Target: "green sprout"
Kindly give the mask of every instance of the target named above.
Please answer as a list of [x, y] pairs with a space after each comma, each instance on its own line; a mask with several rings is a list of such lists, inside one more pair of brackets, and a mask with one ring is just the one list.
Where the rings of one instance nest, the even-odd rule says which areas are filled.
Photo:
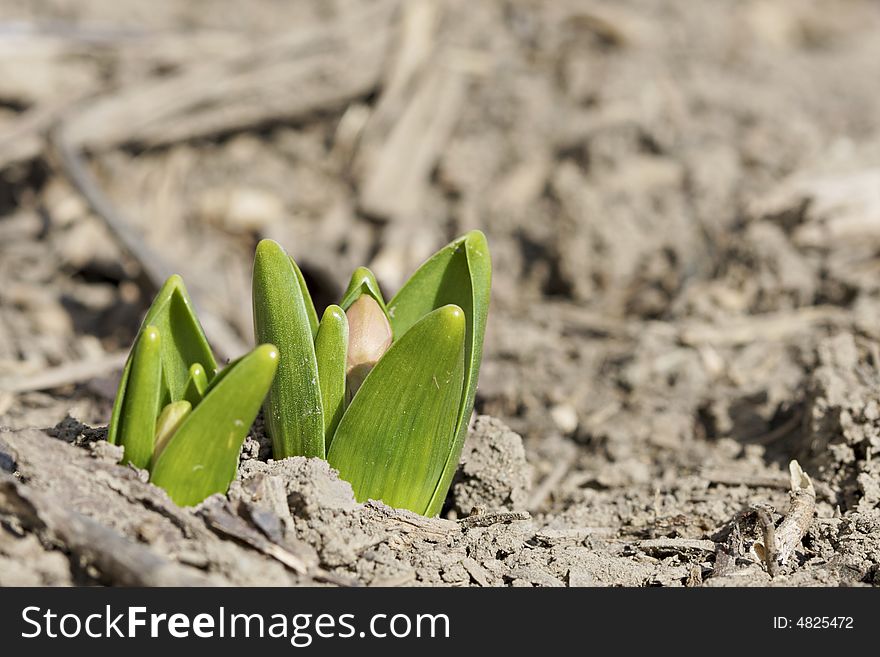
[[273, 380], [278, 362], [278, 352], [272, 344], [263, 344], [218, 372], [217, 364], [196, 316], [181, 277], [172, 275], [158, 293], [143, 322], [126, 363], [113, 408], [107, 441], [124, 447], [123, 462], [148, 470], [153, 483], [163, 488], [176, 503], [184, 506], [197, 504], [213, 493], [224, 493], [236, 475], [240, 450]]
[[108, 442], [124, 446], [123, 462], [148, 470], [153, 483], [165, 489], [178, 505], [195, 505], [213, 493], [224, 493], [236, 475], [240, 449], [262, 404], [275, 458], [306, 456], [325, 458], [352, 485], [358, 500], [376, 499], [426, 515], [439, 513], [455, 472], [473, 408], [489, 301], [491, 264], [485, 237], [475, 230], [447, 245], [423, 264], [387, 305], [374, 275], [366, 268], [357, 268], [339, 304], [327, 307], [320, 321], [303, 276], [293, 259], [275, 241], [263, 240], [257, 247], [253, 276], [254, 324], [259, 346], [220, 371], [179, 275], [169, 278], [146, 314], [124, 369], [108, 430]]
[[474, 403], [489, 301], [491, 262], [485, 236], [474, 230], [449, 244], [425, 262], [386, 305], [375, 276], [366, 268], [357, 268], [339, 304], [327, 307], [320, 322], [300, 268], [278, 243], [265, 239], [257, 246], [253, 275], [254, 324], [257, 341], [278, 345], [278, 371], [264, 404], [264, 414], [275, 457], [304, 456], [325, 458], [353, 487], [357, 500], [375, 499], [428, 516], [439, 514], [457, 466]]

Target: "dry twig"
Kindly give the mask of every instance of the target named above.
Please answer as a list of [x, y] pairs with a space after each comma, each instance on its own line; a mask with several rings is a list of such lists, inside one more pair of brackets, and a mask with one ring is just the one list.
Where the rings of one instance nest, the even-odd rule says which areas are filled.
[[769, 575], [776, 576], [779, 566], [785, 566], [806, 533], [813, 519], [815, 512], [816, 493], [810, 477], [804, 473], [797, 461], [793, 459], [789, 466], [790, 471], [791, 503], [789, 510], [779, 527], [775, 527], [766, 511], [762, 510], [757, 511], [763, 532], [763, 542], [756, 542], [754, 546], [756, 552], [767, 564]]
[[104, 355], [100, 358], [67, 363], [54, 368], [43, 370], [29, 376], [9, 376], [0, 378], [0, 391], [16, 393], [40, 390], [49, 390], [84, 381], [108, 374], [122, 367], [126, 358], [126, 353], [118, 352]]

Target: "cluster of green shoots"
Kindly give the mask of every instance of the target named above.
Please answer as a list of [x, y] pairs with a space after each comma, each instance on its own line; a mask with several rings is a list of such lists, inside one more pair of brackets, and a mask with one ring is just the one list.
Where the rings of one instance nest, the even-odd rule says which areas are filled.
[[151, 481], [165, 490], [180, 505], [195, 505], [213, 493], [224, 493], [237, 474], [240, 450], [262, 405], [275, 459], [297, 456], [325, 458], [351, 484], [358, 500], [376, 499], [429, 516], [440, 512], [458, 463], [474, 401], [489, 301], [491, 262], [484, 235], [476, 230], [448, 244], [424, 263], [387, 304], [371, 271], [358, 267], [339, 304], [326, 307], [320, 320], [300, 269], [278, 243], [264, 239], [257, 247], [253, 271], [253, 312], [257, 348], [220, 370], [179, 275], [170, 278], [156, 297], [141, 326], [124, 369], [109, 426], [108, 441], [124, 446], [123, 462], [149, 470]]

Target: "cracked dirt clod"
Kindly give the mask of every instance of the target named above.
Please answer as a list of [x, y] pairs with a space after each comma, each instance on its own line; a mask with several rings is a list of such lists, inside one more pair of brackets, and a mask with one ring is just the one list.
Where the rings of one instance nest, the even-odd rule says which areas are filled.
[[[6, 465], [0, 479], [0, 560], [44, 583], [58, 582], [59, 575], [40, 564], [57, 563], [58, 547], [69, 554], [69, 582], [84, 583], [157, 585], [180, 584], [241, 584], [284, 585], [326, 583], [337, 585], [396, 585], [554, 586], [589, 583], [599, 585], [636, 585], [656, 579], [677, 582], [677, 570], [660, 573], [631, 555], [600, 554], [584, 546], [588, 533], [567, 542], [541, 540], [537, 537], [551, 535], [525, 512], [484, 512], [458, 523], [440, 518], [428, 518], [374, 501], [358, 504], [348, 484], [323, 460], [298, 457], [275, 461], [244, 460], [228, 496], [214, 495], [195, 508], [178, 508], [161, 490], [140, 480], [137, 472], [109, 461], [107, 450], [59, 440], [35, 429], [0, 433], [0, 456]], [[498, 436], [516, 452], [520, 438], [497, 420], [482, 417], [470, 438], [490, 442]], [[488, 509], [499, 499], [497, 488], [469, 488], [469, 501]], [[49, 550], [38, 560], [34, 549], [10, 548], [23, 544], [8, 531], [14, 525], [26, 537], [34, 536]], [[492, 474], [489, 461], [479, 470], [487, 481], [496, 481], [510, 469], [510, 462]]]
[[521, 438], [498, 420], [487, 416], [478, 416], [463, 449], [460, 461], [460, 468], [455, 478], [451, 493], [452, 505], [460, 517], [469, 515], [476, 506], [484, 511], [517, 511], [525, 509], [531, 484], [531, 469], [526, 460]]
[[[309, 581], [292, 573], [276, 561], [232, 541], [224, 540], [205, 525], [192, 509], [183, 509], [174, 505], [163, 491], [139, 479], [137, 472], [93, 455], [90, 451], [48, 436], [40, 430], [0, 431], [0, 451], [15, 467], [14, 473], [0, 473], [4, 492], [0, 499], [0, 516], [8, 522], [13, 521], [38, 538], [42, 544], [70, 552], [70, 575], [76, 583], [163, 585], [191, 583], [229, 585], [260, 582], [264, 585], [293, 584]], [[190, 555], [198, 555], [198, 568], [186, 564]], [[26, 559], [18, 565], [24, 569], [32, 568]]]
[[880, 467], [872, 455], [880, 451], [880, 370], [871, 353], [872, 343], [848, 333], [841, 333], [821, 342], [818, 349], [819, 364], [810, 379], [807, 418], [807, 435], [804, 442], [807, 458], [820, 476], [841, 491], [842, 508], [870, 511], [880, 506]]

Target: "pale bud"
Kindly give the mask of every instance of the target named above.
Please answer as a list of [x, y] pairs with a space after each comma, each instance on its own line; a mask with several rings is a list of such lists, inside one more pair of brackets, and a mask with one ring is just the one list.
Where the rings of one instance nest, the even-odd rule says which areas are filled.
[[192, 410], [192, 405], [186, 400], [168, 403], [163, 409], [157, 420], [153, 457], [154, 463], [165, 448], [174, 434]]
[[367, 294], [363, 294], [346, 311], [349, 329], [349, 335], [346, 372], [349, 390], [349, 394], [353, 396], [371, 370], [391, 345], [393, 337], [391, 327], [385, 314], [375, 299]]

